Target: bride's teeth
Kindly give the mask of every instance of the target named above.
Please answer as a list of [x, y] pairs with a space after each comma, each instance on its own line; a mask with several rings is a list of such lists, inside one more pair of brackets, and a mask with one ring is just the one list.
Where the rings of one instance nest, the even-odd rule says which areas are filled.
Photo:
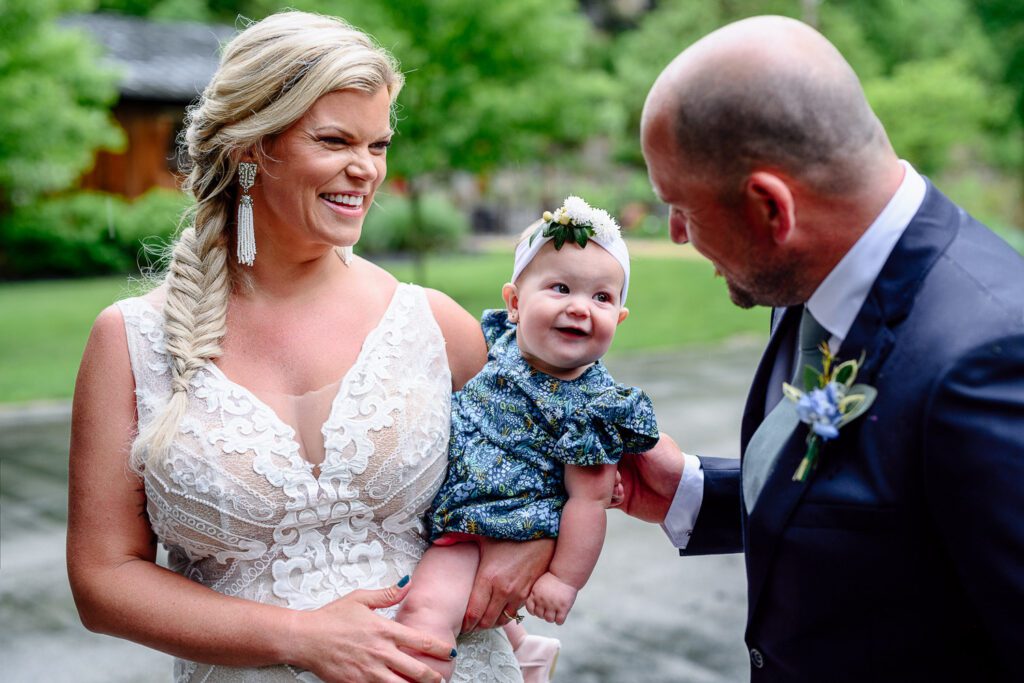
[[353, 207], [361, 207], [363, 200], [363, 196], [359, 195], [333, 194], [324, 194], [323, 196], [329, 201]]

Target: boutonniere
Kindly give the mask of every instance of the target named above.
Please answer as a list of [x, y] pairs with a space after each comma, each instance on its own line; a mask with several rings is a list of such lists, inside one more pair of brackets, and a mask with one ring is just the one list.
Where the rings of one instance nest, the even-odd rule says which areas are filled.
[[804, 392], [787, 383], [783, 383], [783, 394], [795, 403], [799, 420], [810, 426], [807, 441], [807, 450], [793, 477], [793, 481], [805, 481], [816, 466], [822, 443], [838, 437], [840, 428], [865, 413], [875, 400], [878, 391], [873, 387], [865, 384], [853, 384], [864, 361], [864, 354], [857, 360], [850, 360], [837, 364], [826, 342], [821, 342], [822, 368], [820, 372], [810, 366], [805, 366], [803, 377], [805, 388]]

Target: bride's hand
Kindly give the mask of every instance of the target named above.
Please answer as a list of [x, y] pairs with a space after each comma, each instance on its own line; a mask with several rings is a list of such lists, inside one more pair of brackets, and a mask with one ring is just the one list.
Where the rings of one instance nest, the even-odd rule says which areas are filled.
[[462, 632], [491, 628], [508, 622], [524, 604], [535, 581], [546, 572], [553, 556], [555, 543], [553, 539], [541, 539], [529, 541], [502, 541], [484, 538], [480, 543], [481, 558], [463, 622]]
[[317, 610], [293, 612], [289, 631], [291, 647], [283, 656], [286, 662], [313, 672], [327, 683], [386, 682], [415, 681], [419, 683], [439, 683], [443, 678], [436, 672], [399, 648], [416, 652], [442, 660], [450, 660], [454, 650], [451, 643], [447, 643], [376, 614], [373, 610], [398, 604], [410, 590], [407, 583], [404, 587], [393, 586], [377, 590], [358, 590]]

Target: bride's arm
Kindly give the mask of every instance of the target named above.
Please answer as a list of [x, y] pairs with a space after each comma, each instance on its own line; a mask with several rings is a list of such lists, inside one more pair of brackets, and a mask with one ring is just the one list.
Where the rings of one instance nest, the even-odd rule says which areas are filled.
[[447, 355], [452, 378], [453, 390], [458, 390], [482, 369], [487, 357], [487, 348], [479, 322], [456, 302], [447, 295], [435, 290], [426, 289], [432, 312], [445, 338]]
[[76, 384], [72, 418], [67, 555], [69, 579], [82, 622], [90, 630], [126, 638], [177, 656], [215, 664], [246, 666], [288, 663], [312, 670], [326, 680], [399, 680], [392, 670], [416, 680], [436, 681], [440, 678], [429, 668], [397, 649], [397, 644], [447, 659], [450, 647], [374, 614], [371, 608], [394, 603], [403, 598], [407, 588], [359, 592], [316, 611], [302, 612], [225, 596], [155, 564], [156, 542], [145, 513], [145, 496], [140, 479], [128, 469], [128, 457], [136, 425], [134, 386], [122, 316], [114, 306], [99, 315], [86, 348]]

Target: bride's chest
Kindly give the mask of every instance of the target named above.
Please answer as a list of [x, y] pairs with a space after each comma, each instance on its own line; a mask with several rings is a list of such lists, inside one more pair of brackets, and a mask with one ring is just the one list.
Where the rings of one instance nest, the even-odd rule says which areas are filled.
[[362, 500], [387, 502], [414, 481], [438, 459], [446, 460], [450, 413], [450, 390], [425, 373], [395, 372], [387, 365], [364, 364], [345, 377], [330, 403], [317, 437], [322, 441], [323, 459], [307, 460], [295, 428], [280, 418], [274, 410], [248, 390], [238, 386], [213, 369], [198, 373], [187, 412], [181, 423], [181, 433], [162, 466], [177, 479], [202, 478], [217, 485], [208, 487], [209, 492], [220, 492], [228, 500], [256, 492], [293, 510], [300, 507], [312, 509], [343, 501]]
[[[429, 504], [445, 470], [450, 419], [451, 383], [443, 341], [435, 325], [398, 297], [383, 320], [368, 334], [354, 363], [324, 398], [321, 411], [300, 430], [289, 417], [308, 418], [302, 405], [290, 414], [282, 413], [212, 363], [200, 368], [191, 384], [186, 412], [168, 456], [146, 466], [147, 487], [158, 500], [150, 512], [168, 524], [212, 523], [219, 528], [246, 528], [247, 533], [265, 537], [286, 527], [291, 530], [328, 528], [337, 523], [364, 525], [388, 520], [403, 527], [406, 517], [421, 514]], [[160, 371], [139, 386], [140, 414], [146, 420], [159, 406], [168, 373]], [[311, 450], [319, 450], [320, 457], [308, 457]]]

